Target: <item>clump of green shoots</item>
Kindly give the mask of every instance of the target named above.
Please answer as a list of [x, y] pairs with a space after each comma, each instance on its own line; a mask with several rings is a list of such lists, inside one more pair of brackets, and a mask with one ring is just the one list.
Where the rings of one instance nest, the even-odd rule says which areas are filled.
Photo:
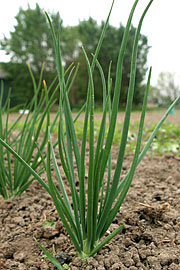
[[[93, 256], [107, 243], [123, 229], [123, 225], [120, 226], [105, 238], [105, 234], [119, 210], [125, 198], [131, 184], [136, 168], [146, 153], [148, 149], [159, 129], [171, 110], [178, 101], [180, 97], [175, 100], [153, 131], [149, 139], [141, 152], [141, 145], [148, 94], [150, 86], [151, 69], [150, 69], [143, 103], [134, 156], [130, 169], [121, 182], [120, 179], [128, 136], [134, 91], [136, 68], [136, 61], [141, 27], [145, 16], [153, 1], [151, 0], [145, 9], [140, 19], [135, 36], [132, 54], [131, 73], [126, 108], [125, 116], [115, 171], [111, 171], [111, 152], [117, 117], [120, 94], [122, 74], [123, 60], [127, 43], [127, 38], [131, 25], [132, 19], [138, 0], [136, 0], [132, 8], [128, 19], [121, 46], [117, 63], [115, 85], [112, 92], [111, 71], [111, 64], [110, 62], [107, 82], [100, 64], [97, 59], [103, 40], [114, 2], [113, 2], [96, 50], [92, 58], [91, 65], [84, 48], [82, 48], [86, 62], [89, 79], [86, 102], [83, 108], [85, 111], [82, 140], [80, 147], [78, 142], [68, 96], [68, 92], [69, 80], [65, 78], [65, 74], [62, 62], [60, 34], [56, 35], [49, 16], [46, 14], [50, 24], [56, 57], [60, 91], [59, 108], [58, 144], [59, 154], [63, 170], [71, 190], [71, 198], [68, 197], [57, 163], [49, 129], [48, 135], [47, 160], [42, 157], [44, 169], [46, 170], [48, 183], [45, 182], [26, 161], [0, 138], [0, 142], [4, 147], [16, 157], [43, 186], [51, 196], [60, 217], [80, 257], [84, 259], [88, 257]], [[98, 137], [95, 146], [94, 109], [94, 89], [93, 72], [96, 65], [99, 70], [103, 87], [103, 112]], [[57, 260], [46, 250], [39, 244], [43, 251], [58, 269], [63, 269]], [[88, 145], [89, 151], [88, 174], [87, 181], [85, 175], [85, 154], [87, 147], [87, 140], [89, 141]], [[53, 180], [51, 172], [51, 167], [53, 163], [58, 183], [58, 188]], [[105, 137], [105, 131], [108, 127], [107, 137]], [[87, 133], [89, 125], [89, 138], [87, 138]], [[112, 103], [110, 98], [113, 91], [113, 96]], [[106, 179], [105, 175], [106, 168], [108, 172]], [[78, 190], [76, 183], [78, 180], [79, 185]]]
[[[39, 151], [34, 151], [36, 147], [39, 135], [42, 129], [45, 118], [47, 118], [44, 136], [44, 138], [38, 147], [42, 152], [48, 138], [48, 128], [50, 121], [50, 107], [53, 103], [54, 93], [50, 100], [48, 98], [48, 94], [55, 82], [55, 80], [48, 90], [46, 85], [44, 82], [44, 90], [40, 96], [43, 72], [43, 66], [42, 68], [38, 84], [36, 82], [29, 64], [28, 66], [34, 87], [34, 96], [30, 103], [22, 109], [22, 113], [17, 118], [13, 124], [10, 124], [9, 118], [12, 111], [17, 110], [17, 107], [11, 109], [10, 106], [11, 95], [10, 90], [4, 106], [2, 106], [3, 96], [3, 90], [0, 99], [0, 137], [8, 144], [15, 149], [18, 154], [34, 169], [38, 168], [42, 161], [40, 156]], [[2, 145], [0, 145], [0, 194], [5, 199], [13, 198], [22, 194], [34, 180], [31, 176], [30, 172], [16, 159], [14, 160], [8, 151], [3, 149]], [[19, 123], [23, 126], [20, 130], [16, 129]], [[47, 108], [43, 111], [44, 105]], [[58, 88], [53, 92], [56, 93]], [[25, 111], [29, 112], [25, 115]]]

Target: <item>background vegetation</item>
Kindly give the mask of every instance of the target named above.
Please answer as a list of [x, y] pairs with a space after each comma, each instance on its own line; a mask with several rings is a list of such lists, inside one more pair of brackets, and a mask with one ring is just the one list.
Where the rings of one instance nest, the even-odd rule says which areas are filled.
[[[31, 10], [30, 6], [24, 11], [21, 7], [16, 17], [17, 23], [11, 33], [9, 38], [5, 37], [0, 42], [1, 49], [5, 50], [11, 59], [10, 63], [1, 63], [1, 68], [8, 73], [14, 95], [17, 95], [16, 102], [21, 104], [26, 103], [32, 99], [33, 91], [31, 79], [26, 64], [29, 61], [35, 77], [38, 80], [42, 65], [45, 63], [44, 74], [43, 76], [49, 86], [55, 76], [56, 69], [55, 64], [55, 55], [53, 49], [49, 26], [42, 9], [36, 3], [36, 8]], [[61, 26], [61, 31], [63, 62], [66, 69], [72, 62], [80, 65], [78, 73], [78, 78], [73, 85], [70, 99], [71, 105], [76, 106], [80, 105], [84, 102], [86, 95], [88, 75], [86, 71], [86, 64], [82, 52], [81, 45], [83, 44], [89, 57], [95, 50], [104, 24], [103, 20], [99, 26], [94, 19], [90, 18], [86, 21], [80, 21], [77, 26], [64, 26], [59, 13], [51, 13], [51, 18], [56, 30]], [[120, 46], [125, 28], [122, 24], [117, 28], [111, 25], [108, 26], [106, 34], [101, 51], [98, 58], [104, 71], [107, 78], [108, 67], [111, 60], [112, 62], [111, 74], [113, 84], [115, 80], [115, 68]], [[149, 48], [147, 37], [141, 34], [139, 45], [139, 49], [137, 59], [137, 66], [135, 88], [134, 104], [139, 105], [142, 101], [144, 90], [144, 80], [147, 69], [146, 65]], [[120, 104], [124, 104], [126, 101], [130, 72], [130, 63], [134, 37], [136, 28], [131, 26], [128, 43], [125, 55], [123, 66], [122, 88], [120, 100]], [[98, 70], [95, 70], [95, 86], [96, 84], [95, 94], [96, 102], [100, 105], [102, 98], [102, 88], [101, 81]]]

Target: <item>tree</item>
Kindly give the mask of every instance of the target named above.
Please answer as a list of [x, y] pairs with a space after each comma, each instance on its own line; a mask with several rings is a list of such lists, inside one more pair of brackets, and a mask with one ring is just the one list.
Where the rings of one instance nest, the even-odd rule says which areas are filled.
[[[54, 53], [52, 47], [52, 40], [49, 25], [46, 19], [44, 12], [40, 8], [38, 4], [36, 4], [36, 8], [32, 9], [28, 6], [27, 10], [20, 9], [16, 17], [17, 24], [14, 28], [14, 32], [10, 32], [10, 38], [3, 37], [5, 38], [1, 42], [1, 47], [5, 50], [7, 54], [11, 56], [11, 61], [18, 63], [24, 63], [29, 60], [32, 68], [36, 71], [40, 72], [43, 63], [46, 62], [46, 69], [55, 69], [54, 58]], [[62, 24], [59, 13], [51, 14], [52, 20], [57, 30], [59, 28], [59, 24]]]
[[[107, 77], [110, 60], [112, 64], [111, 73], [112, 81], [115, 82], [116, 72], [116, 66], [120, 47], [122, 40], [125, 27], [121, 24], [119, 28], [109, 25], [106, 32], [105, 37], [103, 41], [102, 47], [99, 53], [98, 59], [103, 69], [106, 79]], [[88, 55], [90, 60], [92, 60], [92, 53], [94, 53], [102, 30], [104, 25], [104, 21], [99, 26], [96, 21], [91, 18], [85, 21], [81, 21], [77, 27], [78, 36], [79, 44], [83, 44]], [[139, 43], [139, 49], [137, 57], [137, 69], [136, 74], [135, 89], [134, 104], [138, 104], [142, 102], [145, 86], [143, 85], [143, 81], [145, 77], [147, 69], [146, 64], [147, 60], [147, 56], [149, 49], [147, 37], [142, 34]], [[136, 28], [132, 26], [129, 34], [126, 51], [124, 59], [123, 68], [122, 85], [121, 90], [120, 103], [123, 104], [126, 102], [130, 73], [131, 57], [134, 39]], [[87, 84], [88, 79], [87, 72], [86, 64], [80, 47], [75, 49], [78, 51], [76, 58], [72, 58], [71, 62], [72, 61], [80, 62], [80, 67], [78, 79], [74, 87], [75, 89], [76, 97], [73, 99], [74, 103], [83, 100], [86, 94]], [[95, 92], [96, 101], [102, 101], [102, 87], [99, 73], [96, 69], [94, 72]]]
[[[26, 87], [27, 81], [27, 76], [21, 76], [21, 81], [18, 81], [20, 76], [17, 76], [21, 63], [21, 73], [27, 74], [27, 69], [25, 65], [26, 61], [29, 61], [36, 79], [38, 80], [42, 65], [45, 61], [44, 78], [49, 84], [54, 78], [56, 69], [55, 64], [55, 57], [52, 42], [51, 34], [49, 25], [43, 12], [37, 3], [36, 8], [32, 9], [28, 6], [27, 10], [20, 9], [16, 17], [17, 24], [14, 28], [14, 31], [10, 33], [10, 38], [5, 37], [0, 42], [1, 48], [5, 50], [11, 57], [11, 63], [18, 64], [12, 67], [14, 77], [13, 82], [16, 87], [20, 84], [25, 86], [15, 90], [17, 92], [22, 91], [21, 97], [25, 99], [30, 98], [32, 90]], [[71, 91], [70, 100], [72, 105], [76, 105], [84, 102], [86, 94], [88, 81], [87, 68], [85, 60], [81, 49], [82, 43], [91, 62], [92, 60], [92, 55], [95, 51], [104, 25], [103, 21], [99, 26], [94, 19], [90, 18], [88, 20], [80, 21], [78, 25], [73, 27], [64, 27], [61, 19], [59, 13], [51, 14], [52, 21], [57, 32], [61, 24], [61, 47], [63, 60], [65, 69], [73, 62], [80, 63], [79, 72]], [[105, 76], [107, 79], [109, 64], [112, 60], [111, 76], [113, 84], [115, 82], [116, 72], [116, 66], [120, 47], [125, 29], [121, 24], [119, 28], [109, 25], [99, 54], [98, 59], [103, 69]], [[146, 36], [141, 35], [139, 46], [139, 51], [137, 57], [137, 66], [135, 86], [135, 92], [134, 103], [137, 104], [141, 103], [144, 92], [144, 87], [142, 83], [144, 79], [147, 68], [146, 67], [147, 55], [149, 48]], [[129, 34], [126, 52], [124, 59], [120, 103], [123, 104], [126, 102], [130, 73], [131, 56], [135, 33], [136, 29], [132, 26]], [[102, 85], [98, 69], [96, 68], [94, 72], [95, 96], [98, 103], [102, 102]], [[5, 70], [8, 71], [10, 67], [4, 66]], [[25, 91], [29, 91], [28, 95]]]
[[7, 74], [7, 78], [9, 81], [12, 89], [11, 104], [13, 105], [20, 104], [24, 104], [31, 100], [34, 94], [33, 88], [33, 84], [31, 78], [30, 79], [30, 74], [26, 64], [22, 63], [1, 63], [1, 66], [3, 70], [6, 70]]
[[[10, 55], [12, 66], [11, 68], [11, 64], [2, 66], [10, 75], [13, 82], [13, 87], [16, 87], [15, 92], [19, 94], [21, 91], [21, 97], [19, 101], [25, 103], [31, 96], [32, 89], [31, 88], [31, 79], [28, 73], [26, 62], [29, 62], [34, 73], [36, 79], [38, 79], [43, 63], [45, 63], [44, 73], [44, 77], [49, 84], [54, 77], [56, 69], [55, 64], [55, 59], [51, 35], [50, 28], [45, 16], [44, 12], [40, 8], [38, 4], [36, 4], [36, 8], [32, 10], [29, 6], [25, 11], [21, 7], [16, 17], [17, 24], [14, 27], [14, 31], [10, 32], [10, 37], [8, 38], [4, 36], [4, 39], [0, 41], [1, 49], [5, 50], [7, 55]], [[51, 17], [56, 29], [58, 29], [60, 24], [62, 24], [59, 13], [51, 14]], [[19, 95], [17, 98], [19, 99]]]
[[[70, 100], [73, 105], [76, 105], [84, 102], [87, 92], [88, 76], [86, 62], [83, 55], [81, 47], [83, 45], [89, 58], [89, 59], [91, 63], [92, 57], [91, 53], [94, 53], [101, 33], [101, 30], [96, 21], [90, 17], [87, 21], [81, 21], [76, 28], [77, 40], [78, 40], [76, 50], [76, 57], [72, 58], [71, 61], [72, 62], [80, 63], [80, 67], [78, 73], [78, 77], [73, 86], [71, 95]], [[99, 82], [99, 80], [97, 84], [97, 81], [94, 76], [94, 84], [96, 88], [101, 89]], [[95, 91], [95, 99], [97, 102], [97, 91]]]
[[[119, 50], [122, 40], [125, 29], [125, 27], [121, 24], [119, 28], [117, 28], [110, 26], [108, 27], [106, 36], [102, 47], [102, 51], [100, 53], [100, 57], [103, 61], [104, 58], [108, 62], [112, 61], [112, 71], [111, 75], [114, 82], [115, 81], [116, 73], [116, 69], [117, 59], [119, 54]], [[139, 47], [138, 51], [137, 60], [136, 79], [135, 84], [135, 93], [133, 102], [137, 105], [142, 102], [144, 93], [144, 87], [142, 83], [144, 81], [147, 69], [146, 62], [147, 64], [147, 56], [149, 49], [147, 37], [143, 35], [141, 35], [139, 43]], [[122, 81], [121, 90], [120, 103], [122, 104], [126, 103], [130, 74], [131, 59], [134, 40], [136, 28], [132, 26], [131, 27], [128, 38], [127, 45], [124, 58], [123, 67]], [[107, 74], [107, 69], [106, 72]]]

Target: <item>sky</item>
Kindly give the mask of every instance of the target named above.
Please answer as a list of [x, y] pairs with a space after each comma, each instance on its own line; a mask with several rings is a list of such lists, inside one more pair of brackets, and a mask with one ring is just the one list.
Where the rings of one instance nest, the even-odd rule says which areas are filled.
[[[144, 20], [141, 33], [148, 37], [148, 43], [151, 47], [148, 56], [148, 67], [152, 66], [152, 84], [156, 85], [159, 72], [172, 72], [176, 74], [176, 79], [180, 83], [180, 0], [154, 0]], [[111, 5], [112, 0], [31, 0], [27, 1], [25, 0], [6, 0], [1, 2], [0, 17], [0, 39], [3, 38], [3, 35], [8, 36], [9, 32], [13, 31], [13, 27], [16, 23], [15, 17], [18, 12], [20, 7], [26, 9], [29, 2], [30, 7], [34, 9], [36, 1], [42, 9], [50, 12], [54, 11], [55, 12], [59, 11], [64, 25], [68, 25], [72, 26], [78, 24], [79, 20], [88, 19], [90, 16], [99, 23], [103, 20], [106, 20], [107, 15]], [[115, 0], [114, 8], [113, 9], [109, 23], [117, 27], [122, 23], [125, 25], [131, 8], [135, 0]], [[134, 15], [133, 21], [133, 25], [137, 26], [140, 17], [143, 10], [149, 1], [147, 0], [139, 0], [139, 2]], [[0, 53], [0, 62], [7, 62], [9, 59], [2, 50]]]

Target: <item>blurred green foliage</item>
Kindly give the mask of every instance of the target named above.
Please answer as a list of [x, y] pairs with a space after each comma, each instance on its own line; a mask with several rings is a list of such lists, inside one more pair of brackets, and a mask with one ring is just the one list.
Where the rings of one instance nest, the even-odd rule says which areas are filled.
[[[148, 152], [149, 154], [153, 154], [162, 155], [165, 153], [172, 153], [176, 154], [180, 157], [180, 129], [178, 125], [167, 121], [162, 126], [159, 130]], [[139, 121], [135, 121], [130, 124], [128, 135], [127, 147], [126, 149], [127, 153], [133, 153], [135, 149], [138, 129], [139, 125]], [[144, 128], [142, 146], [144, 146], [154, 129], [156, 125], [156, 123], [153, 124], [147, 121]], [[117, 122], [113, 142], [115, 145], [120, 145], [121, 138], [121, 134], [123, 127], [123, 122]], [[78, 139], [82, 139], [83, 130], [83, 126], [84, 120], [77, 120], [75, 124], [76, 134]], [[98, 139], [99, 130], [101, 122], [99, 120], [95, 120], [94, 124], [95, 126], [95, 138]], [[52, 133], [57, 134], [58, 130], [57, 124], [53, 127]], [[17, 126], [18, 130], [22, 128], [23, 124], [21, 121]], [[107, 125], [105, 133], [105, 138], [107, 135], [108, 127]], [[45, 124], [44, 122], [42, 130], [46, 131], [45, 130]], [[88, 129], [88, 133], [87, 135], [89, 139], [89, 126]], [[10, 125], [11, 127], [11, 122]]]
[[[16, 99], [17, 103], [26, 103], [32, 99], [32, 83], [26, 65], [27, 60], [30, 64], [36, 79], [38, 79], [42, 65], [45, 64], [43, 79], [45, 79], [48, 85], [51, 83], [55, 76], [56, 69], [55, 64], [55, 58], [49, 25], [42, 10], [37, 3], [35, 9], [31, 9], [29, 5], [25, 11], [21, 7], [16, 17], [16, 24], [13, 31], [10, 33], [10, 37], [5, 37], [0, 42], [0, 46], [11, 58], [10, 63], [5, 63], [0, 66], [9, 74], [8, 80], [10, 79], [12, 88], [17, 97]], [[76, 106], [83, 104], [86, 96], [88, 77], [85, 60], [82, 51], [81, 46], [83, 45], [90, 59], [91, 59], [97, 45], [104, 24], [103, 20], [99, 26], [93, 18], [82, 21], [76, 26], [64, 26], [59, 13], [50, 13], [56, 31], [61, 27], [61, 45], [63, 61], [66, 68], [73, 62], [76, 64], [80, 63], [78, 74], [71, 91], [70, 98], [71, 105]], [[98, 59], [104, 71], [106, 78], [107, 76], [110, 61], [112, 61], [111, 76], [113, 84], [115, 82], [116, 70], [116, 64], [125, 27], [122, 24], [117, 28], [109, 24]], [[142, 101], [144, 90], [143, 82], [147, 69], [146, 64], [149, 47], [147, 37], [141, 34], [137, 59], [137, 66], [135, 87], [134, 104], [139, 105]], [[133, 42], [136, 29], [131, 26], [123, 67], [122, 87], [121, 92], [120, 103], [124, 104], [126, 101], [130, 72], [130, 65]], [[94, 79], [95, 81], [95, 99], [97, 104], [101, 105], [102, 95], [102, 85], [98, 69], [95, 69]]]

